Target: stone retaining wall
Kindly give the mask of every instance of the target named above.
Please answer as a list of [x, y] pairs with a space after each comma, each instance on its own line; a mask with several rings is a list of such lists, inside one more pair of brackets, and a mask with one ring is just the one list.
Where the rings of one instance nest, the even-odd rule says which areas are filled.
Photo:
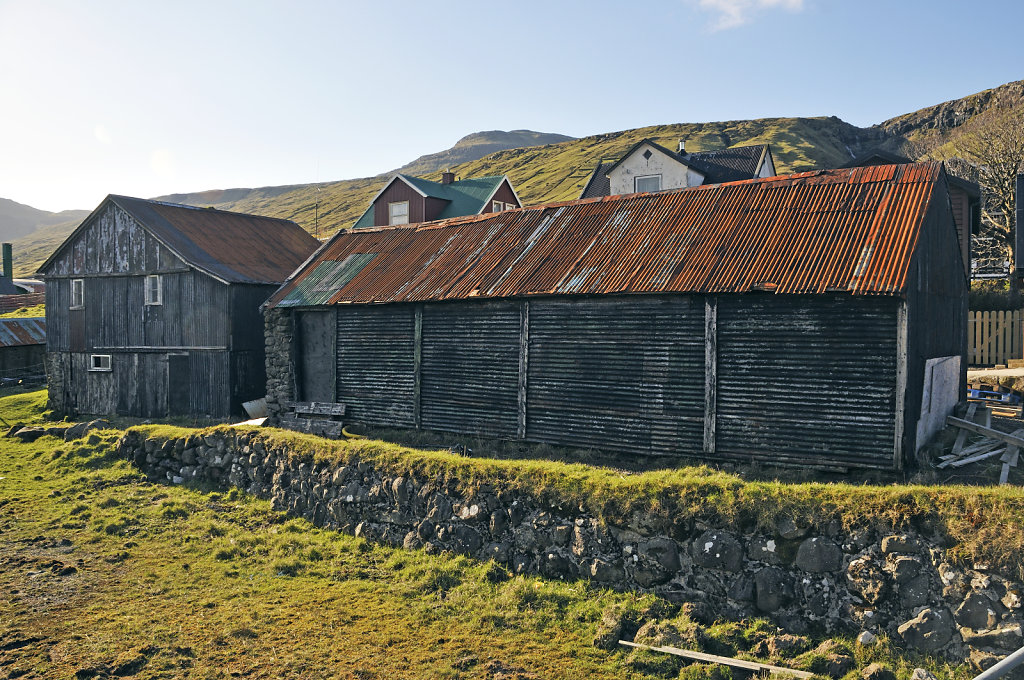
[[745, 533], [683, 521], [666, 530], [639, 513], [616, 524], [605, 524], [578, 508], [553, 507], [528, 494], [483, 487], [469, 493], [444, 480], [398, 475], [365, 462], [331, 466], [300, 461], [281, 445], [271, 445], [259, 432], [216, 429], [169, 440], [149, 438], [131, 429], [120, 442], [120, 452], [156, 480], [174, 483], [197, 481], [220, 487], [235, 486], [272, 501], [274, 508], [328, 527], [408, 549], [445, 550], [498, 561], [517, 573], [539, 573], [550, 578], [584, 578], [612, 588], [652, 591], [674, 602], [704, 602], [726, 618], [768, 615], [789, 632], [802, 633], [814, 628], [828, 631], [885, 633], [919, 651], [959, 659], [970, 658], [975, 667], [986, 667], [1023, 644], [1021, 632], [1023, 585], [980, 567], [965, 569], [949, 563], [944, 548], [916, 533], [843, 532], [836, 525], [815, 533], [790, 520], [779, 522], [772, 533]]

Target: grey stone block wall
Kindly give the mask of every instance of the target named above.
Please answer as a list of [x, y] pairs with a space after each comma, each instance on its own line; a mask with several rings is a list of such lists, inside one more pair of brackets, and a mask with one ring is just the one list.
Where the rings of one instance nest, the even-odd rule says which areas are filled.
[[267, 310], [264, 317], [265, 325], [265, 348], [267, 384], [266, 388], [268, 415], [271, 425], [276, 423], [282, 408], [280, 403], [294, 399], [295, 374], [292, 354], [293, 316], [289, 310], [276, 308]]
[[578, 507], [557, 507], [529, 494], [484, 486], [470, 493], [443, 479], [400, 475], [362, 460], [340, 465], [316, 464], [295, 459], [283, 445], [270, 445], [261, 433], [216, 429], [169, 440], [146, 438], [138, 431], [129, 431], [120, 442], [120, 452], [156, 480], [173, 483], [197, 481], [222, 488], [234, 486], [272, 501], [274, 508], [323, 526], [408, 549], [454, 552], [499, 562], [514, 572], [564, 579], [586, 579], [614, 589], [654, 592], [673, 602], [699, 602], [726, 618], [768, 616], [792, 634], [815, 630], [885, 634], [915, 650], [957, 660], [969, 659], [976, 668], [984, 668], [1023, 645], [1024, 587], [1016, 581], [981, 567], [954, 566], [945, 546], [916, 533], [846, 532], [834, 525], [816, 533], [788, 518], [769, 531], [753, 533], [681, 520], [668, 529], [641, 513], [603, 522]]

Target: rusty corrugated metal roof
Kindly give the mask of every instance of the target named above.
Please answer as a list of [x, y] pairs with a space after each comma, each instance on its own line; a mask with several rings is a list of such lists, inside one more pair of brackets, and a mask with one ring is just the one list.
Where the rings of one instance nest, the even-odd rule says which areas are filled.
[[186, 261], [229, 282], [274, 283], [281, 282], [316, 250], [320, 243], [295, 223], [288, 220], [112, 195], [110, 199], [131, 214], [164, 241]]
[[44, 272], [109, 203], [113, 203], [130, 214], [140, 225], [187, 263], [228, 283], [266, 283], [277, 284], [283, 281], [319, 247], [320, 242], [292, 221], [267, 217], [116, 195], [109, 195], [38, 269]]
[[0, 318], [0, 347], [9, 347], [45, 344], [46, 340], [46, 328], [45, 317], [29, 317], [25, 318]]
[[655, 193], [589, 199], [422, 224], [341, 232], [271, 298], [270, 305], [299, 306], [310, 303], [298, 292], [307, 277], [328, 261], [340, 263], [355, 255], [373, 255], [354, 276], [343, 278], [327, 298], [322, 279], [317, 280], [318, 304], [375, 303], [528, 296], [682, 292], [733, 293], [759, 290], [791, 294], [835, 292], [899, 295], [905, 288], [909, 265], [931, 197], [943, 176], [940, 163], [820, 171]]

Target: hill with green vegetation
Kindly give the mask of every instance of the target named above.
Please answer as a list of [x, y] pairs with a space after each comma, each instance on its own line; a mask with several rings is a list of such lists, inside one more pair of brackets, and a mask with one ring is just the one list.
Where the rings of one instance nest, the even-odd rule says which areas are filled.
[[[460, 177], [508, 174], [526, 206], [576, 198], [599, 160], [617, 157], [642, 138], [649, 137], [672, 149], [683, 138], [690, 152], [750, 144], [771, 143], [778, 173], [782, 174], [842, 165], [870, 150], [880, 148], [919, 160], [931, 159], [946, 160], [956, 156], [956, 141], [966, 135], [983, 134], [997, 113], [1024, 110], [1024, 80], [955, 100], [927, 107], [863, 129], [834, 117], [766, 119], [660, 125], [576, 138], [522, 130], [507, 132], [497, 131], [467, 135], [449, 150], [424, 156], [396, 170], [437, 180], [440, 168], [449, 168]], [[353, 224], [393, 172], [371, 177], [321, 183], [247, 189], [229, 189], [163, 196], [161, 200], [290, 219], [321, 239]], [[44, 227], [16, 241], [16, 271], [23, 275], [32, 272], [75, 226], [66, 224]]]

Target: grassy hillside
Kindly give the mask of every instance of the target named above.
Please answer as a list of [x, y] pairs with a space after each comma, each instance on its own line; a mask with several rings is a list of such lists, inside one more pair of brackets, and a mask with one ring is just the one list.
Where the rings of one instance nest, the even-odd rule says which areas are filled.
[[[946, 159], [955, 155], [955, 141], [962, 134], [980, 134], [993, 113], [1024, 108], [1024, 80], [912, 112], [863, 129], [833, 117], [809, 118], [778, 118], [653, 126], [549, 143], [563, 136], [525, 131], [475, 133], [460, 140], [452, 149], [416, 159], [399, 170], [437, 179], [438, 168], [449, 167], [460, 177], [508, 174], [526, 205], [576, 198], [594, 166], [601, 158], [616, 158], [641, 138], [650, 137], [672, 149], [685, 137], [688, 150], [697, 151], [746, 144], [771, 143], [778, 172], [785, 173], [841, 165], [865, 151], [880, 147], [919, 159]], [[306, 185], [220, 190], [164, 196], [164, 200], [291, 219], [323, 239], [355, 221], [391, 173], [375, 177]], [[23, 275], [32, 272], [74, 227], [66, 223], [48, 227], [16, 240], [16, 271]], [[541, 144], [489, 152], [496, 146], [525, 144]]]

